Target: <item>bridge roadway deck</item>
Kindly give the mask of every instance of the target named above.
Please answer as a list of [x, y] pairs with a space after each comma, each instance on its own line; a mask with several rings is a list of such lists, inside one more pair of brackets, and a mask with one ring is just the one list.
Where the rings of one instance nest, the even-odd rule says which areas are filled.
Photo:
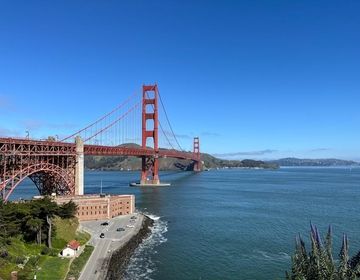
[[[133, 156], [137, 157], [142, 156], [155, 156], [156, 152], [152, 149], [135, 148], [123, 147], [102, 146], [90, 145], [84, 145], [84, 155], [105, 156], [105, 155], [112, 156]], [[160, 149], [158, 155], [159, 157], [164, 158], [168, 157], [172, 158], [192, 160], [197, 161], [193, 153], [183, 152], [175, 150]]]
[[[20, 138], [0, 138], [0, 154], [8, 156], [12, 155], [23, 156], [21, 155], [27, 156], [31, 155], [36, 156], [52, 156], [61, 155], [63, 156], [76, 154], [76, 147], [74, 143], [69, 143], [56, 141], [42, 140], [35, 140]], [[89, 145], [84, 144], [84, 155], [103, 156], [132, 156], [136, 157], [147, 156], [156, 156], [154, 149], [148, 148], [135, 147], [113, 146]], [[161, 158], [173, 158], [197, 161], [198, 160], [193, 153], [166, 149], [160, 149], [157, 155]]]

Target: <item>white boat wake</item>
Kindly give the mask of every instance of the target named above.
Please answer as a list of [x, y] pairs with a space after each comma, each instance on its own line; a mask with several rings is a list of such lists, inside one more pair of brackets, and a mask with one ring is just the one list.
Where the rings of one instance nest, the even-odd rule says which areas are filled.
[[124, 279], [126, 280], [141, 279], [152, 280], [151, 276], [156, 270], [156, 265], [151, 258], [156, 254], [157, 254], [156, 247], [163, 243], [167, 241], [165, 234], [168, 230], [168, 226], [166, 221], [161, 220], [161, 218], [150, 214], [143, 213], [148, 216], [154, 220], [154, 224], [151, 229], [151, 233], [149, 237], [144, 240], [134, 252], [131, 258], [128, 266], [126, 270]]

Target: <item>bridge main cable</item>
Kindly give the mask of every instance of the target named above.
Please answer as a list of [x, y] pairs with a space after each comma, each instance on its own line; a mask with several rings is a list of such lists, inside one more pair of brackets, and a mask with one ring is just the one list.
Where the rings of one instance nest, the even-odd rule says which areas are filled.
[[105, 119], [119, 110], [132, 100], [138, 93], [139, 92], [136, 92], [133, 94], [126, 100], [110, 112], [84, 128], [61, 140], [60, 142], [63, 142], [72, 138], [73, 138], [81, 133], [94, 126]]
[[105, 131], [127, 116], [128, 114], [137, 108], [138, 108], [141, 102], [138, 102], [124, 114], [122, 115], [117, 119], [102, 129], [97, 132], [93, 135], [85, 139], [84, 142], [86, 142], [92, 139], [101, 133]]
[[[170, 147], [171, 147], [174, 151], [175, 149], [171, 142], [160, 121], [159, 119], [158, 122], [160, 128], [168, 143]], [[146, 93], [147, 98], [150, 98], [148, 93]], [[154, 103], [152, 106], [154, 110], [155, 108]], [[159, 91], [158, 92], [159, 94]]]
[[[160, 102], [164, 111], [166, 119], [169, 125], [169, 127], [178, 146], [180, 150], [180, 151], [184, 151], [181, 146], [175, 134], [171, 124], [166, 110], [163, 102], [162, 99], [160, 92], [158, 92], [159, 96]], [[165, 132], [164, 133], [165, 135]]]

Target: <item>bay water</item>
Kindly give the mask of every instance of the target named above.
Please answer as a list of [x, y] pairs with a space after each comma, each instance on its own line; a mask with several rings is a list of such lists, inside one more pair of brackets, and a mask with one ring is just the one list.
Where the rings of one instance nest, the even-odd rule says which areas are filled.
[[[333, 226], [334, 238], [334, 253], [336, 259], [340, 248], [342, 234], [346, 233], [349, 237], [351, 254], [355, 254], [360, 248], [360, 168], [283, 168], [276, 170], [235, 169], [219, 170], [199, 173], [185, 172], [161, 172], [161, 181], [173, 183], [171, 187], [149, 188], [137, 188], [129, 187], [129, 182], [138, 181], [139, 172], [87, 171], [85, 175], [85, 192], [89, 194], [99, 193], [101, 180], [103, 184], [103, 192], [113, 194], [135, 194], [137, 209], [151, 216], [156, 221], [151, 236], [136, 250], [127, 270], [127, 279], [183, 280], [188, 279], [285, 279], [285, 270], [290, 270], [291, 256], [294, 250], [295, 236], [300, 233], [308, 245], [310, 222], [316, 225], [324, 236], [329, 225]], [[27, 198], [37, 193], [34, 185], [28, 179], [12, 194], [12, 199]]]

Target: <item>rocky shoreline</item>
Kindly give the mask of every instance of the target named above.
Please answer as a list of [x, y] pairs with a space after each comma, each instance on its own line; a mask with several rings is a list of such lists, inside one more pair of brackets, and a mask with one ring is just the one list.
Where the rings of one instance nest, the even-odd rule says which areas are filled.
[[143, 219], [141, 227], [137, 234], [132, 237], [126, 244], [116, 250], [112, 253], [111, 257], [106, 260], [103, 265], [104, 270], [107, 271], [105, 279], [110, 280], [119, 280], [124, 278], [125, 272], [128, 265], [131, 257], [136, 248], [142, 243], [144, 239], [148, 237], [151, 232], [151, 228], [155, 222], [152, 219], [144, 215], [144, 219]]

